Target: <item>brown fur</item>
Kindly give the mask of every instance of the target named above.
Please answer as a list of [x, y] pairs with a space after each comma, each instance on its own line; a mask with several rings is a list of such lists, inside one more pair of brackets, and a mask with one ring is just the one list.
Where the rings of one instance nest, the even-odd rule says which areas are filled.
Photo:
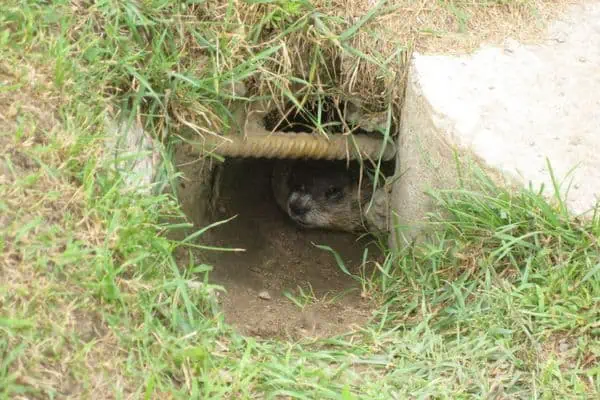
[[[353, 232], [364, 231], [363, 216], [365, 205], [369, 200], [372, 193], [370, 183], [366, 176], [363, 180], [362, 184], [359, 188], [359, 172], [356, 167], [348, 169], [344, 162], [319, 161], [298, 161], [282, 160], [276, 162], [273, 172], [272, 183], [273, 192], [279, 207], [299, 225], [308, 228], [314, 228]], [[301, 214], [293, 212], [300, 209]]]

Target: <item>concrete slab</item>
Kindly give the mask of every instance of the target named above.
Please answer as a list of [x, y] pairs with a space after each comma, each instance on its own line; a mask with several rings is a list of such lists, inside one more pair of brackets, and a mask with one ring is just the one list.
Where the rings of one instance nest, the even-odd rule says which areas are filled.
[[574, 213], [583, 213], [595, 205], [600, 191], [600, 2], [572, 6], [566, 15], [549, 26], [546, 38], [536, 45], [524, 45], [508, 40], [503, 47], [485, 47], [471, 55], [449, 56], [415, 54], [410, 71], [398, 145], [398, 166], [402, 176], [392, 190], [392, 211], [398, 224], [411, 226], [404, 237], [394, 237], [395, 245], [401, 245], [403, 240], [411, 240], [420, 230], [425, 213], [432, 209], [432, 205], [423, 193], [425, 189], [454, 187], [457, 180], [454, 172], [453, 149], [477, 159], [489, 172], [526, 184], [552, 186], [546, 164], [547, 156], [559, 180], [563, 179], [573, 167], [577, 167], [571, 176], [572, 182], [567, 203]]

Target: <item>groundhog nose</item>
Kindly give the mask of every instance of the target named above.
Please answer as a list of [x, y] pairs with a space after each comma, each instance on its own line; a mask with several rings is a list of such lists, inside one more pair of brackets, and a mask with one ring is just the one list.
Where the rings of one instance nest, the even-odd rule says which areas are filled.
[[300, 204], [294, 202], [290, 204], [290, 212], [296, 216], [302, 216], [306, 214], [309, 210], [309, 208]]

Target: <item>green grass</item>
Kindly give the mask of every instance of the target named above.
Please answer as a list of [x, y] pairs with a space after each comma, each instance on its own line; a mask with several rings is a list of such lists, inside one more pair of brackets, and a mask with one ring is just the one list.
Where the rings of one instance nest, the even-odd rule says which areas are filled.
[[[430, 216], [435, 232], [430, 241], [397, 253], [390, 251], [374, 272], [356, 277], [362, 286], [380, 305], [369, 324], [353, 334], [296, 343], [243, 337], [226, 324], [215, 297], [223, 289], [211, 283], [209, 266], [198, 263], [191, 255], [187, 265], [176, 265], [174, 253], [187, 251], [187, 242], [170, 239], [167, 232], [188, 226], [175, 200], [170, 194], [138, 194], [126, 190], [123, 180], [103, 155], [103, 116], [115, 101], [148, 116], [148, 126], [170, 135], [181, 122], [168, 119], [199, 112], [227, 126], [230, 96], [221, 86], [251, 76], [258, 81], [256, 94], [271, 84], [277, 96], [298, 101], [285, 86], [296, 77], [279, 60], [281, 47], [307, 36], [309, 45], [328, 43], [311, 52], [314, 80], [301, 82], [307, 93], [315, 93], [316, 76], [325, 81], [328, 54], [338, 40], [357, 33], [330, 14], [318, 18], [342, 29], [334, 35], [305, 30], [312, 8], [306, 2], [266, 2], [245, 37], [236, 36], [236, 3], [223, 3], [224, 20], [208, 23], [199, 7], [188, 1], [179, 14], [173, 1], [100, 1], [88, 9], [78, 2], [6, 1], [0, 6], [0, 372], [0, 398], [242, 398], [358, 399], [451, 398], [596, 398], [598, 394], [600, 267], [600, 218], [580, 222], [568, 215], [560, 202], [549, 203], [536, 191], [507, 192], [479, 175], [479, 188], [431, 193], [444, 213]], [[209, 58], [195, 61], [189, 37], [201, 43]], [[315, 299], [309, 289], [293, 300], [304, 306]], [[288, 39], [275, 45], [268, 41], [275, 36]]]

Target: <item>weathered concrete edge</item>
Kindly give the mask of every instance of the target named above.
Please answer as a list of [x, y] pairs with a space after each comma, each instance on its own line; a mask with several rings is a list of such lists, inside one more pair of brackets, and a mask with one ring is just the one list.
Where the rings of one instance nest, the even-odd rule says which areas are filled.
[[393, 248], [399, 249], [421, 239], [428, 232], [427, 214], [435, 210], [434, 202], [425, 192], [429, 190], [457, 189], [461, 183], [468, 185], [468, 176], [459, 175], [459, 171], [468, 171], [471, 162], [482, 169], [495, 183], [514, 189], [524, 185], [519, 177], [500, 172], [486, 165], [484, 161], [466, 149], [458, 146], [451, 141], [455, 128], [450, 119], [434, 110], [421, 89], [418, 78], [410, 69], [408, 77], [399, 135], [397, 136], [396, 171], [395, 181], [392, 185], [389, 214], [390, 226], [390, 233], [389, 245]]

